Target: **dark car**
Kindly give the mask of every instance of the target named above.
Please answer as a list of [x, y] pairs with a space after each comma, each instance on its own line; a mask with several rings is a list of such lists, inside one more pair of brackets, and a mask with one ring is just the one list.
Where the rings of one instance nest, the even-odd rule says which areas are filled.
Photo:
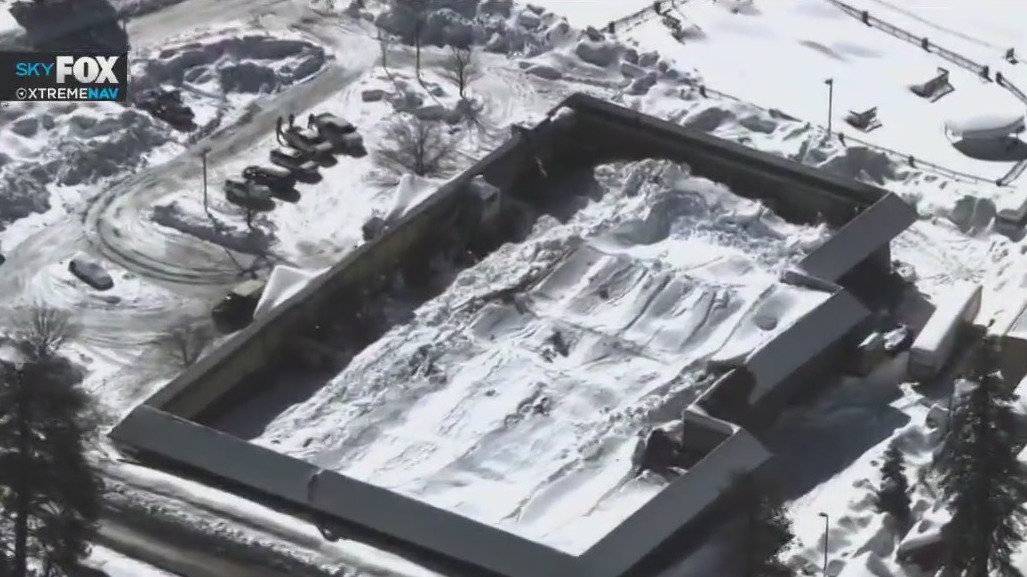
[[280, 166], [249, 166], [243, 170], [242, 175], [245, 180], [252, 182], [256, 184], [266, 186], [274, 191], [292, 189], [296, 183], [296, 177], [287, 169]]
[[72, 259], [68, 266], [70, 272], [79, 279], [96, 290], [105, 291], [113, 288], [114, 284], [113, 280], [100, 264], [84, 257], [79, 256]]
[[319, 166], [315, 161], [311, 159], [310, 155], [298, 150], [291, 148], [277, 148], [270, 151], [270, 159], [271, 163], [289, 170], [298, 180], [310, 180], [318, 177], [318, 172]]
[[224, 189], [227, 200], [232, 203], [247, 209], [264, 212], [269, 211], [274, 209], [274, 202], [272, 198], [272, 192], [268, 187], [251, 182], [227, 179], [224, 184]]
[[241, 283], [234, 288], [212, 309], [212, 316], [217, 326], [222, 330], [228, 332], [240, 329], [252, 321], [254, 312], [266, 285], [265, 281], [259, 280], [251, 280]]

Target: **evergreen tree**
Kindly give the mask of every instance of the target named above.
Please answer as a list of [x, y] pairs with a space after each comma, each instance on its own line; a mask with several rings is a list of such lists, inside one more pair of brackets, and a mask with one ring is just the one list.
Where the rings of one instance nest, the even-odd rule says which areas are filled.
[[745, 566], [742, 575], [746, 577], [789, 577], [794, 573], [783, 561], [780, 556], [784, 548], [794, 537], [791, 524], [783, 507], [783, 501], [752, 477], [743, 480], [743, 496], [745, 504], [745, 523], [742, 543]]
[[945, 531], [946, 547], [945, 566], [950, 574], [968, 577], [1022, 577], [1022, 572], [1011, 562], [1011, 554], [1024, 539], [1025, 515], [1019, 506], [1027, 497], [1027, 479], [1023, 465], [1018, 461], [1013, 432], [1015, 423], [1011, 403], [1013, 396], [1006, 388], [997, 371], [996, 347], [985, 339], [974, 355], [968, 380], [977, 383], [956, 405], [951, 416], [951, 427], [943, 443], [940, 462], [942, 468], [941, 487], [952, 517]]
[[[26, 360], [16, 365], [8, 363], [0, 364], [0, 576], [25, 577], [40, 569], [47, 577], [72, 574], [89, 551], [89, 542], [95, 533], [102, 505], [103, 482], [98, 470], [88, 457], [88, 448], [95, 438], [99, 424], [89, 396], [78, 384], [79, 377], [66, 361], [55, 355], [56, 347], [41, 347], [27, 339], [25, 343]], [[58, 344], [63, 340], [51, 334], [50, 342]]]
[[890, 514], [897, 520], [904, 525], [908, 523], [911, 517], [911, 503], [909, 493], [909, 483], [905, 473], [904, 454], [894, 441], [889, 446], [885, 454], [883, 463], [880, 470], [882, 479], [881, 484], [876, 493], [876, 504], [878, 511]]

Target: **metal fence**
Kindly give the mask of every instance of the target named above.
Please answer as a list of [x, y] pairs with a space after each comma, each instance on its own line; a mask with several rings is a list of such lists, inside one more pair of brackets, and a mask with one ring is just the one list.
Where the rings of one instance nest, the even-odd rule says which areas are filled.
[[611, 32], [618, 33], [624, 32], [638, 26], [652, 18], [658, 15], [663, 15], [672, 9], [676, 9], [681, 5], [685, 4], [691, 0], [664, 0], [655, 2], [641, 10], [608, 23], [606, 29]]
[[[899, 27], [873, 16], [867, 11], [857, 9], [839, 0], [827, 0], [832, 4], [851, 16], [859, 20], [868, 26], [876, 28], [894, 37], [918, 46], [928, 52], [936, 55], [947, 61], [973, 73], [988, 81], [992, 81], [990, 67], [972, 60], [958, 53], [935, 44], [926, 36], [917, 36]], [[1022, 103], [1027, 104], [1027, 95], [1017, 87], [1006, 79], [1000, 73], [996, 73], [994, 80]]]

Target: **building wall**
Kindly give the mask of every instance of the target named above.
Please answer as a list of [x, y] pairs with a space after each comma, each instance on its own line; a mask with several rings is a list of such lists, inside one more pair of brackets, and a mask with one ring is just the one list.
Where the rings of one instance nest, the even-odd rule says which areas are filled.
[[[747, 431], [737, 429], [684, 475], [578, 559], [331, 472], [312, 488], [316, 467], [184, 420], [192, 417], [279, 354], [296, 333], [317, 323], [319, 312], [346, 295], [359, 295], [390, 274], [411, 249], [430, 237], [439, 224], [460, 209], [462, 186], [479, 174], [506, 193], [531, 199], [531, 182], [541, 178], [536, 160], [542, 160], [549, 175], [605, 161], [660, 157], [689, 164], [695, 174], [726, 184], [739, 194], [764, 199], [784, 216], [809, 221], [823, 216], [838, 226], [885, 195], [883, 190], [836, 177], [580, 94], [565, 102], [575, 110], [571, 116], [558, 115], [508, 142], [442, 189], [380, 239], [367, 243], [310, 285], [174, 380], [116, 427], [110, 435], [119, 446], [219, 480], [260, 499], [313, 516], [338, 533], [408, 557], [417, 562], [456, 577], [593, 577], [644, 576], [704, 537], [730, 493], [739, 474], [757, 471], [771, 456]], [[784, 377], [799, 376], [803, 382], [786, 388], [789, 395], [800, 393], [804, 382], [827, 371], [832, 346], [823, 346], [810, 359], [802, 359]]]
[[622, 159], [663, 158], [688, 164], [694, 174], [729, 186], [735, 194], [768, 200], [771, 207], [783, 218], [811, 223], [822, 218], [837, 226], [847, 223], [860, 210], [873, 204], [888, 194], [883, 189], [808, 167], [781, 157], [759, 151], [586, 95], [577, 94], [570, 97], [565, 105], [575, 109], [581, 137], [576, 139], [579, 162], [585, 164]]
[[552, 141], [561, 138], [547, 125], [542, 127], [543, 134], [533, 139], [515, 138], [486, 157], [442, 188], [379, 238], [363, 245], [295, 295], [237, 334], [218, 349], [187, 370], [149, 399], [147, 403], [186, 418], [192, 418], [224, 396], [248, 376], [280, 358], [295, 335], [316, 325], [324, 310], [363, 299], [376, 293], [379, 285], [396, 271], [402, 261], [423, 248], [432, 245], [443, 221], [456, 218], [465, 199], [462, 194], [465, 185], [479, 175], [505, 192], [513, 194], [518, 181], [533, 174], [536, 170], [534, 142], [546, 139]]

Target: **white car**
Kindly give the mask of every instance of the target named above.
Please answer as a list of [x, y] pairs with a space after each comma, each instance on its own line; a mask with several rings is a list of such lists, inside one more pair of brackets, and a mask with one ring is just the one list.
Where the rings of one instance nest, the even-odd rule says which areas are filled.
[[105, 291], [113, 288], [114, 284], [112, 277], [106, 272], [100, 264], [83, 256], [77, 256], [71, 260], [68, 266], [70, 272], [79, 279], [95, 289], [101, 291]]

